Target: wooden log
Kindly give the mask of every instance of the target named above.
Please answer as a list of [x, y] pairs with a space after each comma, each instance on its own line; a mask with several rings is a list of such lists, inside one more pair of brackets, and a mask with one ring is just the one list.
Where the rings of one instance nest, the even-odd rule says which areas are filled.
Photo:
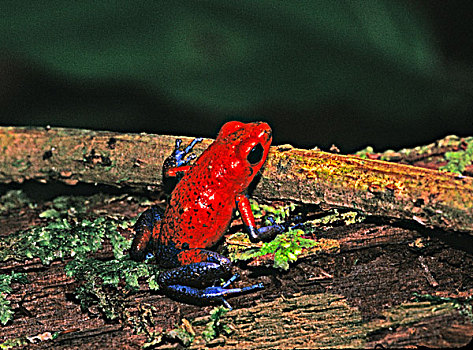
[[[359, 210], [368, 214], [415, 221], [425, 226], [465, 232], [473, 235], [473, 178], [459, 175], [405, 165], [309, 150], [296, 149], [289, 146], [274, 146], [271, 150], [260, 180], [253, 196], [264, 199], [290, 200], [308, 204], [324, 204]], [[72, 185], [81, 182], [119, 186], [127, 186], [152, 189], [161, 186], [161, 169], [164, 159], [172, 152], [176, 137], [144, 134], [123, 134], [111, 132], [55, 128], [50, 129], [9, 127], [1, 127], [0, 132], [0, 183], [21, 182], [32, 179], [42, 182], [59, 180]], [[195, 148], [200, 153], [212, 140], [206, 140]], [[182, 138], [186, 144], [191, 138]]]

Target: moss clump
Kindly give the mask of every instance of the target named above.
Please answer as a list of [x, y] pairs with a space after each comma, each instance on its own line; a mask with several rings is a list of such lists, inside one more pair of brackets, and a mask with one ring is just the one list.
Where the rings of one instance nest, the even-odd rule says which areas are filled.
[[123, 298], [130, 292], [136, 292], [139, 288], [138, 280], [141, 278], [149, 278], [148, 284], [151, 289], [159, 289], [154, 278], [156, 274], [155, 266], [136, 262], [123, 257], [113, 260], [103, 261], [92, 258], [78, 257], [67, 264], [65, 268], [66, 274], [83, 283], [75, 290], [75, 298], [80, 302], [82, 310], [86, 310], [92, 306], [96, 306], [104, 315], [107, 319], [112, 320], [119, 318], [124, 314]]
[[4, 325], [8, 323], [12, 318], [14, 313], [10, 306], [10, 301], [6, 299], [7, 295], [12, 292], [11, 284], [16, 282], [17, 283], [23, 283], [21, 284], [29, 283], [25, 273], [19, 273], [12, 271], [10, 275], [4, 274], [0, 274], [0, 323]]
[[[287, 232], [279, 235], [272, 241], [267, 243], [253, 244], [249, 241], [246, 235], [242, 233], [232, 235], [229, 241], [238, 244], [228, 244], [227, 249], [232, 260], [246, 260], [270, 254], [274, 259], [274, 267], [286, 270], [289, 268], [289, 263], [297, 260], [297, 256], [301, 253], [303, 248], [309, 248], [318, 244], [315, 240], [308, 239], [303, 237], [305, 231], [299, 230], [290, 230]], [[258, 204], [255, 200], [250, 200], [252, 210], [256, 219], [271, 217], [272, 221], [267, 220], [263, 225], [283, 224], [288, 221], [296, 210], [296, 206], [292, 203], [285, 206]], [[253, 246], [251, 249], [245, 249], [249, 246]]]
[[273, 262], [273, 267], [284, 270], [288, 270], [291, 263], [296, 262], [299, 258], [317, 253], [323, 251], [339, 250], [339, 244], [337, 240], [327, 239], [316, 240], [312, 238], [307, 238], [306, 233], [302, 229], [288, 231], [277, 236], [273, 241], [265, 243], [251, 243], [246, 234], [240, 233], [235, 234], [227, 239], [227, 248], [229, 257], [233, 260], [242, 260], [259, 259], [268, 260]]
[[62, 218], [55, 219], [41, 227], [34, 227], [28, 230], [22, 231], [4, 238], [0, 243], [0, 260], [4, 261], [8, 259], [22, 260], [26, 259], [39, 258], [44, 265], [49, 265], [53, 260], [73, 257], [77, 255], [84, 255], [95, 252], [102, 248], [103, 241], [108, 237], [112, 242], [114, 252], [118, 255], [122, 254], [123, 250], [129, 248], [129, 242], [116, 230], [119, 224], [116, 220], [104, 217], [100, 217], [93, 220], [73, 220]]
[[452, 152], [445, 152], [445, 158], [448, 162], [447, 165], [441, 167], [438, 169], [442, 170], [460, 174], [465, 170], [465, 168], [473, 163], [473, 142], [470, 142], [467, 146], [465, 150]]
[[367, 146], [367, 147], [361, 150], [356, 152], [355, 155], [356, 155], [363, 159], [369, 159], [368, 154], [374, 154], [374, 150], [372, 146]]
[[[108, 197], [97, 195], [90, 197], [59, 197], [53, 200], [39, 216], [47, 221], [41, 226], [35, 226], [30, 229], [21, 231], [3, 238], [0, 244], [0, 261], [11, 259], [21, 261], [27, 259], [39, 258], [44, 265], [48, 265], [53, 261], [59, 259], [72, 259], [65, 267], [66, 273], [83, 283], [76, 291], [76, 296], [84, 308], [96, 304], [108, 319], [113, 319], [117, 317], [117, 298], [111, 298], [119, 285], [126, 291], [135, 291], [138, 287], [138, 279], [142, 277], [149, 277], [150, 288], [157, 289], [152, 271], [152, 267], [127, 260], [124, 252], [130, 248], [131, 241], [124, 237], [119, 230], [127, 228], [131, 223], [118, 217], [97, 217], [89, 208], [108, 200]], [[104, 261], [91, 258], [90, 255], [103, 248], [105, 242], [109, 242], [112, 248], [114, 259]], [[0, 316], [7, 322], [11, 315], [8, 302], [4, 298], [0, 300], [1, 311]], [[2, 275], [2, 285], [8, 286], [11, 281], [17, 281], [12, 277]]]
[[218, 306], [213, 309], [210, 313], [210, 319], [206, 326], [205, 330], [202, 333], [202, 337], [207, 341], [213, 340], [222, 334], [229, 335], [233, 332], [230, 327], [221, 321], [222, 317], [230, 310], [222, 306]]
[[[299, 223], [295, 229], [291, 229], [275, 237], [273, 241], [265, 243], [254, 243], [249, 240], [247, 234], [239, 232], [226, 238], [226, 246], [229, 256], [233, 261], [244, 260], [256, 260], [255, 264], [259, 266], [259, 261], [273, 261], [273, 267], [285, 270], [289, 268], [290, 264], [296, 262], [299, 258], [323, 252], [337, 251], [340, 247], [338, 240], [321, 238], [316, 240], [317, 231], [323, 229], [327, 230], [336, 225], [342, 224], [349, 225], [362, 221], [366, 218], [356, 212], [346, 212], [340, 213], [335, 209], [320, 218], [314, 219]], [[275, 208], [271, 206], [251, 204], [257, 218], [269, 213], [274, 214], [274, 221], [278, 223], [285, 223], [295, 210], [294, 205], [279, 208]]]
[[289, 264], [297, 261], [298, 257], [302, 252], [303, 249], [308, 249], [316, 246], [318, 242], [312, 239], [303, 238], [304, 231], [300, 230], [292, 230], [285, 233], [278, 235], [273, 241], [263, 244], [261, 248], [254, 256], [255, 257], [267, 255], [269, 254], [274, 255], [274, 267], [284, 270], [289, 270]]

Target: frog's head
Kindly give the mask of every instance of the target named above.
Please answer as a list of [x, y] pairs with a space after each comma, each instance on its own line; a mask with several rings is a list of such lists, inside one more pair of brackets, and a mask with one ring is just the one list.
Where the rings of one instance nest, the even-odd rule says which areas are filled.
[[242, 182], [249, 184], [254, 177], [262, 167], [267, 157], [272, 139], [272, 132], [270, 127], [267, 123], [263, 122], [244, 123], [236, 121], [232, 121], [223, 125], [215, 141], [222, 145], [225, 145], [228, 153], [226, 156], [232, 159], [229, 166], [233, 169], [227, 169], [228, 173], [233, 173], [233, 175], [239, 176]]

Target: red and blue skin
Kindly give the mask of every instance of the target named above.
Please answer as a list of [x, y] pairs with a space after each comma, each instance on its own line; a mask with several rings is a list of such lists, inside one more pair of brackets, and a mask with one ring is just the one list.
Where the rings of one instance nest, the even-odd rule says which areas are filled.
[[225, 297], [262, 289], [262, 283], [242, 288], [227, 288], [239, 275], [234, 275], [221, 286], [214, 286], [215, 283], [231, 275], [231, 260], [208, 249], [216, 244], [228, 229], [236, 208], [239, 212], [252, 241], [266, 240], [285, 230], [285, 226], [275, 224], [257, 229], [254, 218], [246, 192], [250, 184], [265, 162], [272, 139], [271, 129], [267, 123], [262, 122], [246, 123], [232, 121], [223, 125], [215, 141], [190, 165], [190, 161], [196, 157], [191, 151], [195, 144], [203, 139], [196, 139], [188, 146], [184, 150], [180, 150], [181, 139], [177, 141], [174, 153], [166, 159], [163, 168], [163, 178], [177, 178], [178, 182], [172, 192], [165, 211], [156, 206], [151, 207], [140, 216], [134, 227], [135, 235], [130, 252], [131, 259], [141, 261], [152, 256], [160, 267], [168, 269], [159, 273], [157, 280], [164, 293], [172, 298], [183, 302], [200, 305], [220, 303], [230, 307]]

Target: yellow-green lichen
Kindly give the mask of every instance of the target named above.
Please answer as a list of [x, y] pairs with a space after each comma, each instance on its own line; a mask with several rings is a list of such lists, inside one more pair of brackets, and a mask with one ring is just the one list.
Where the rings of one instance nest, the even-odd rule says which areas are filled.
[[473, 141], [467, 144], [467, 146], [465, 150], [450, 152], [445, 153], [445, 158], [448, 162], [447, 165], [443, 166], [439, 168], [440, 170], [447, 171], [455, 173], [460, 174], [465, 170], [465, 168], [473, 163]]

